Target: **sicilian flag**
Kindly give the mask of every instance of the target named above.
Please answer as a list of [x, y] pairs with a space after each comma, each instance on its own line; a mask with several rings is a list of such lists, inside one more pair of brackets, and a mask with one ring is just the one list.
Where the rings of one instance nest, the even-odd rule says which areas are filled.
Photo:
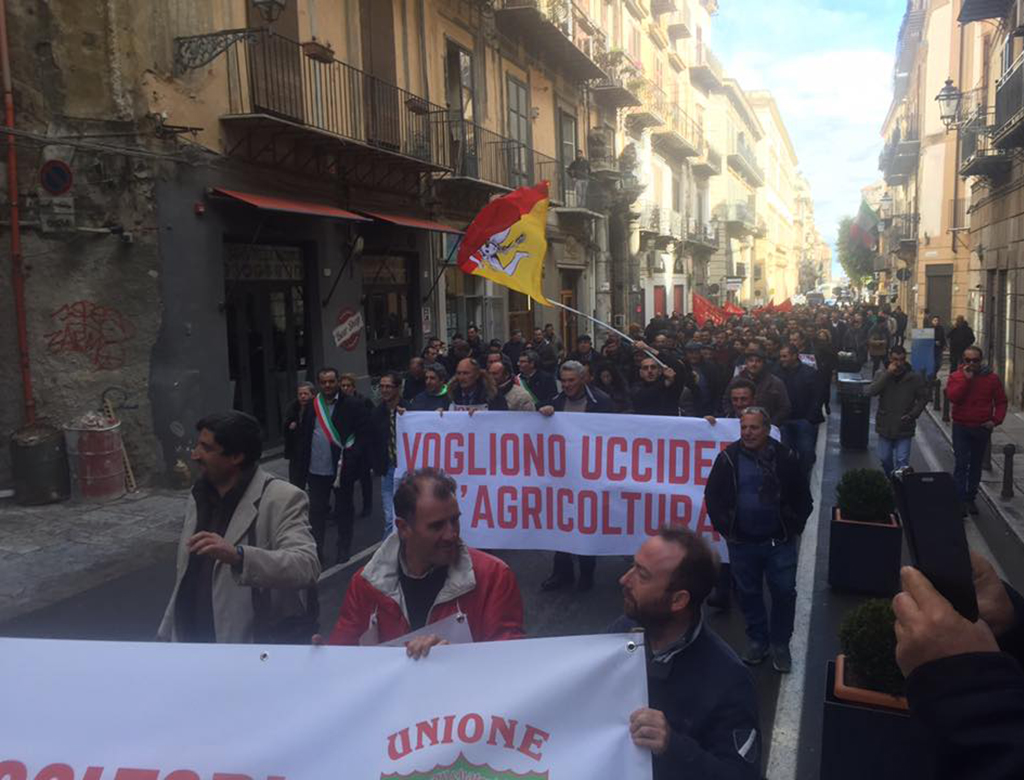
[[712, 303], [706, 298], [696, 293], [692, 293], [692, 305], [694, 317], [697, 320], [698, 326], [703, 327], [706, 322], [710, 320], [714, 325], [722, 325], [726, 320], [726, 315], [724, 311]]
[[876, 246], [878, 237], [877, 231], [880, 220], [877, 214], [864, 199], [862, 201], [858, 215], [851, 225], [850, 230], [850, 240], [865, 247], [869, 250], [874, 250]]
[[325, 399], [322, 394], [318, 394], [314, 402], [314, 407], [318, 424], [331, 445], [342, 450], [351, 449], [355, 443], [355, 439], [354, 434], [349, 436], [343, 443], [339, 433], [331, 418], [330, 411]]
[[484, 277], [500, 285], [527, 295], [542, 305], [551, 305], [542, 292], [544, 262], [547, 250], [546, 227], [549, 202], [548, 185], [546, 181], [536, 186], [518, 189], [487, 204], [468, 227], [459, 249], [457, 263], [463, 272]]

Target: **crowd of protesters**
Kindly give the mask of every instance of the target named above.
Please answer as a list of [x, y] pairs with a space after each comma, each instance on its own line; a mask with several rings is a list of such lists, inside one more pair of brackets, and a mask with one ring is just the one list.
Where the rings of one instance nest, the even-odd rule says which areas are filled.
[[[355, 484], [360, 482], [364, 516], [373, 505], [373, 476], [378, 476], [385, 521], [384, 542], [353, 578], [328, 643], [376, 645], [447, 620], [467, 621], [473, 641], [493, 641], [525, 637], [522, 600], [514, 574], [501, 559], [464, 545], [459, 534], [458, 486], [444, 473], [426, 469], [395, 479], [397, 418], [406, 411], [448, 412], [615, 413], [740, 421], [740, 438], [717, 455], [704, 491], [708, 517], [728, 544], [730, 565], [719, 566], [707, 544], [686, 528], [664, 528], [641, 546], [621, 581], [624, 615], [613, 630], [645, 629], [648, 637], [650, 705], [634, 712], [628, 728], [635, 744], [653, 751], [656, 780], [683, 771], [709, 778], [760, 778], [761, 744], [756, 694], [744, 666], [770, 661], [781, 674], [793, 668], [788, 644], [794, 628], [798, 539], [814, 509], [809, 485], [820, 425], [830, 413], [833, 380], [841, 367], [859, 372], [870, 361], [869, 395], [878, 396], [878, 454], [887, 475], [909, 464], [911, 440], [928, 398], [926, 378], [910, 365], [905, 347], [907, 316], [898, 308], [861, 305], [842, 308], [807, 306], [700, 323], [691, 315], [656, 316], [645, 328], [632, 324], [628, 340], [613, 332], [561, 344], [551, 325], [488, 343], [475, 325], [447, 345], [433, 337], [404, 373], [383, 374], [376, 403], [358, 393], [356, 378], [326, 366], [317, 373], [317, 386], [303, 382], [285, 416], [290, 485], [261, 470], [259, 423], [238, 411], [204, 418], [194, 458], [201, 468], [182, 534], [176, 586], [161, 627], [161, 637], [186, 641], [325, 641], [317, 633], [316, 577], [327, 561], [327, 524], [337, 526], [337, 562], [348, 561], [353, 534]], [[996, 685], [1024, 690], [1024, 676], [995, 657], [1024, 633], [1024, 600], [997, 580], [985, 583], [982, 629], [966, 626], [917, 571], [904, 570], [904, 592], [896, 599], [899, 664], [909, 676], [911, 708], [953, 708], [971, 693], [935, 680], [939, 670], [972, 664], [1000, 677]], [[934, 317], [936, 367], [948, 344], [956, 477], [965, 514], [975, 514], [980, 462], [987, 440], [1006, 414], [1006, 394], [962, 318], [947, 333]], [[745, 620], [749, 644], [739, 657], [703, 624], [703, 605], [726, 609], [734, 590]], [[597, 558], [557, 553], [543, 591], [593, 588]], [[422, 630], [406, 647], [411, 658], [422, 658], [445, 639]], [[976, 576], [992, 576], [984, 561], [975, 560]], [[967, 744], [951, 760], [974, 753]], [[1007, 761], [1019, 766], [1020, 750]]]

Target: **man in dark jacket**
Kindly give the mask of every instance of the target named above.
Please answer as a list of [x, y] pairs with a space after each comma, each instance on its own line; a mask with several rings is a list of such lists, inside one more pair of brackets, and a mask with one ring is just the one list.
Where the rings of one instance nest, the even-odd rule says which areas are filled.
[[963, 367], [949, 376], [946, 387], [946, 393], [952, 403], [952, 437], [955, 460], [954, 475], [964, 514], [978, 515], [978, 509], [975, 502], [980, 483], [983, 456], [994, 428], [1002, 424], [1006, 416], [1007, 400], [1002, 381], [983, 361], [983, 352], [978, 346], [969, 346], [964, 352]]
[[[802, 532], [813, 507], [808, 481], [797, 456], [786, 446], [769, 438], [771, 419], [762, 407], [751, 407], [741, 415], [741, 440], [732, 444], [717, 457], [705, 487], [705, 502], [713, 527], [727, 539], [732, 573], [750, 644], [743, 656], [744, 662], [755, 666], [771, 654], [774, 668], [783, 673], [791, 671], [792, 663], [789, 648], [794, 623], [796, 596], [797, 536]], [[770, 626], [764, 603], [763, 582], [767, 578], [772, 604]]]
[[511, 362], [513, 366], [517, 366], [520, 356], [526, 347], [521, 329], [516, 328], [511, 331], [510, 340], [503, 345], [502, 352]]
[[458, 364], [454, 383], [449, 384], [449, 397], [452, 409], [471, 411], [479, 410], [508, 411], [508, 406], [503, 395], [499, 393], [490, 376], [483, 371], [475, 359], [465, 358]]
[[355, 481], [361, 473], [364, 460], [368, 455], [368, 416], [362, 403], [339, 392], [339, 372], [333, 368], [323, 368], [318, 373], [319, 393], [307, 409], [303, 417], [297, 456], [301, 465], [299, 471], [308, 487], [310, 502], [310, 521], [321, 564], [325, 560], [324, 547], [327, 519], [331, 518], [338, 528], [338, 561], [348, 560], [352, 539], [354, 515], [353, 497]]
[[717, 415], [721, 407], [721, 398], [723, 390], [722, 374], [718, 366], [710, 356], [711, 348], [696, 341], [691, 341], [686, 346], [684, 370], [689, 369], [692, 381], [688, 382], [684, 381], [680, 382], [683, 386], [678, 399], [679, 415], [689, 417], [703, 417]]
[[897, 306], [892, 316], [895, 320], [896, 327], [895, 336], [895, 343], [900, 346], [904, 346], [905, 335], [908, 322], [908, 317], [901, 307]]
[[906, 566], [901, 573], [904, 590], [893, 599], [897, 635], [896, 659], [907, 680], [907, 696], [912, 715], [921, 721], [935, 740], [938, 751], [936, 780], [999, 780], [1024, 777], [1024, 674], [1020, 668], [1024, 658], [1024, 598], [1001, 581], [990, 563], [978, 554], [972, 554], [972, 565], [980, 619], [974, 623], [961, 616], [920, 571]]
[[574, 360], [588, 367], [599, 360], [600, 356], [593, 348], [591, 336], [583, 334], [576, 339], [576, 348], [567, 355], [567, 360]]
[[545, 338], [544, 331], [540, 328], [534, 328], [531, 342], [528, 346], [528, 349], [534, 351], [537, 355], [539, 359], [537, 365], [539, 369], [553, 375], [558, 366], [558, 354], [554, 346]]
[[426, 366], [424, 376], [425, 390], [414, 398], [408, 408], [411, 411], [432, 411], [448, 409], [448, 404], [447, 372], [444, 366], [439, 363]]
[[[785, 384], [767, 369], [766, 355], [762, 347], [755, 342], [750, 342], [746, 350], [744, 368], [737, 376], [747, 379], [753, 382], [757, 389], [755, 400], [755, 404], [766, 409], [774, 424], [780, 425], [790, 416], [791, 405]], [[723, 399], [723, 406], [727, 406], [728, 399]]]
[[754, 780], [761, 777], [761, 744], [756, 693], [750, 675], [733, 652], [702, 619], [701, 606], [716, 580], [714, 555], [705, 542], [688, 529], [663, 527], [658, 534], [645, 542], [635, 555], [633, 567], [621, 578], [625, 615], [610, 628], [615, 632], [627, 632], [638, 626], [644, 628], [647, 659], [649, 706], [631, 714], [630, 729], [634, 744], [653, 751], [653, 780], [669, 780], [686, 776], [706, 780]]
[[959, 368], [965, 349], [975, 343], [975, 334], [963, 316], [957, 316], [954, 327], [949, 331], [947, 339], [950, 353], [950, 373], [954, 372]]
[[553, 376], [540, 368], [540, 358], [537, 352], [529, 349], [521, 354], [518, 362], [520, 383], [531, 395], [535, 404], [538, 408], [551, 402], [558, 392], [557, 386]]
[[401, 399], [406, 402], [410, 401], [426, 389], [425, 376], [426, 361], [421, 357], [412, 357], [409, 362], [408, 369], [402, 390]]
[[801, 361], [799, 349], [790, 343], [780, 348], [780, 362], [773, 373], [784, 383], [791, 408], [789, 417], [779, 425], [783, 442], [797, 453], [805, 472], [809, 475], [816, 459], [817, 425], [822, 419], [820, 412], [818, 380], [817, 371]]
[[[614, 404], [609, 396], [597, 388], [587, 385], [585, 380], [586, 368], [576, 361], [565, 361], [560, 368], [560, 378], [563, 390], [555, 396], [549, 404], [538, 406], [538, 410], [542, 415], [549, 417], [558, 412], [615, 413]], [[580, 573], [578, 587], [579, 591], [587, 591], [593, 588], [596, 557], [587, 555], [575, 556], [569, 553], [555, 552], [553, 572], [542, 584], [541, 588], [544, 592], [557, 590], [572, 584], [575, 578], [573, 560], [578, 558]]]
[[648, 415], [679, 416], [678, 400], [679, 392], [675, 390], [676, 373], [670, 368], [663, 369], [653, 357], [645, 356], [640, 365], [640, 380], [631, 391], [631, 406], [634, 414]]
[[891, 476], [893, 471], [910, 466], [911, 443], [916, 430], [916, 421], [926, 407], [929, 394], [924, 377], [909, 366], [905, 349], [898, 345], [891, 348], [888, 368], [878, 370], [867, 390], [867, 396], [879, 396], [876, 420], [876, 431], [878, 439], [878, 455], [887, 476]]
[[382, 401], [373, 411], [371, 417], [372, 445], [372, 468], [380, 476], [382, 509], [384, 517], [384, 538], [390, 535], [394, 527], [394, 480], [397, 463], [397, 416], [406, 410], [402, 408], [400, 391], [401, 383], [396, 372], [387, 372], [380, 378], [379, 390]]

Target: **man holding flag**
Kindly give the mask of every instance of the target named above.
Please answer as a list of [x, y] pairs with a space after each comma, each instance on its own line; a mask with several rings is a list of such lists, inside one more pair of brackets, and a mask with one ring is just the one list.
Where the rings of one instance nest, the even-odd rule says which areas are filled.
[[323, 368], [317, 373], [320, 392], [303, 415], [298, 457], [302, 484], [308, 485], [310, 500], [310, 521], [321, 565], [325, 562], [324, 548], [327, 518], [331, 516], [338, 529], [337, 555], [340, 562], [348, 559], [352, 542], [354, 513], [353, 496], [354, 481], [359, 474], [368, 441], [368, 416], [361, 402], [339, 393], [338, 371], [333, 368]]

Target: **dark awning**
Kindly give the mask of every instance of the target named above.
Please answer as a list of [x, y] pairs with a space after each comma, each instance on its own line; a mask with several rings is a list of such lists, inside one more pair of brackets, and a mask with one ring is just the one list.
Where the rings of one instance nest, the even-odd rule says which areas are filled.
[[367, 222], [371, 220], [351, 212], [329, 205], [272, 196], [249, 193], [221, 188], [213, 188], [213, 193], [226, 196], [246, 203], [260, 209], [313, 216]]
[[430, 220], [378, 212], [364, 211], [363, 213], [378, 220], [388, 222], [394, 224], [412, 228], [461, 235], [464, 231], [454, 227]]
[[1010, 0], [964, 0], [958, 20], [962, 24], [983, 20], [1001, 18], [1005, 16], [1010, 6]]

